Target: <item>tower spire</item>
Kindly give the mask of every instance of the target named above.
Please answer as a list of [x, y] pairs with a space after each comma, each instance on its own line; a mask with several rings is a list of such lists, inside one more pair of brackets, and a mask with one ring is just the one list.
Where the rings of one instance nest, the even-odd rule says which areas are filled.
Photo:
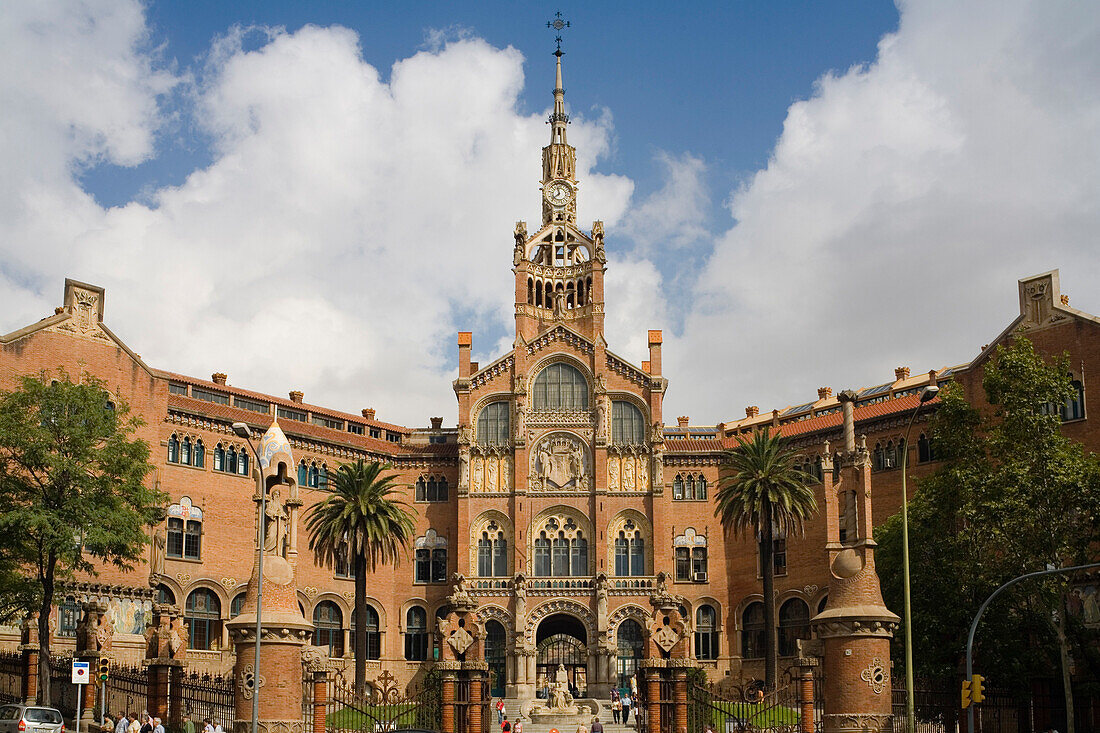
[[559, 32], [555, 39], [556, 47], [554, 54], [556, 58], [554, 97], [554, 108], [547, 121], [551, 126], [550, 142], [543, 150], [543, 224], [553, 221], [575, 223], [577, 182], [575, 176], [575, 150], [567, 143], [567, 127], [569, 118], [565, 111], [564, 90], [562, 70], [561, 30], [571, 25], [557, 12], [554, 20], [548, 22], [547, 26]]

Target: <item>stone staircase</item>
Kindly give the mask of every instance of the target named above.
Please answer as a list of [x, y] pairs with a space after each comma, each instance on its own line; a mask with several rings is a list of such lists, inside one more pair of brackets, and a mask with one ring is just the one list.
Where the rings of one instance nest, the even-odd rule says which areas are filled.
[[[601, 707], [598, 717], [604, 728], [604, 733], [636, 733], [634, 711], [631, 711], [630, 725], [616, 724], [612, 722], [612, 713], [609, 699], [594, 701], [599, 703]], [[561, 733], [576, 733], [576, 725], [572, 726], [567, 729], [560, 726], [543, 725], [535, 724], [524, 715], [523, 720], [523, 733], [547, 733], [555, 728]], [[521, 708], [522, 700], [511, 698], [505, 698], [505, 708], [509, 721], [515, 723], [515, 718]], [[494, 732], [500, 730], [496, 723], [496, 712], [494, 708], [492, 717], [493, 725], [489, 730]], [[590, 724], [586, 723], [586, 729], [590, 729]], [[583, 701], [588, 703], [588, 698]]]

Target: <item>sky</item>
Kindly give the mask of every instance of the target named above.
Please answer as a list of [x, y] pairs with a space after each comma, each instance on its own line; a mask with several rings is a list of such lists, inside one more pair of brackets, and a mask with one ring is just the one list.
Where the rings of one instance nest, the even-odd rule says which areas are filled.
[[[512, 348], [512, 232], [516, 220], [538, 221], [540, 161], [552, 99], [554, 33], [545, 27], [557, 7], [527, 3], [169, 2], [43, 0], [0, 5], [0, 331], [12, 331], [54, 312], [65, 276], [107, 287], [106, 322], [152, 366], [202, 377], [223, 370], [232, 384], [281, 395], [297, 388], [309, 402], [354, 412], [374, 406], [383, 420], [422, 426], [435, 414], [455, 423], [456, 331], [474, 331], [474, 358], [485, 364]], [[919, 371], [969, 361], [1017, 312], [1016, 280], [1058, 267], [1072, 306], [1100, 313], [1094, 240], [1100, 226], [1100, 13], [1090, 4], [1067, 0], [861, 2], [595, 3], [561, 6], [566, 99], [578, 161], [580, 223], [603, 219], [607, 229], [607, 339], [611, 350], [637, 363], [646, 358], [646, 330], [665, 330], [666, 421], [683, 414], [699, 426], [812, 400], [821, 385], [841, 389], [891, 381], [896, 365]]]

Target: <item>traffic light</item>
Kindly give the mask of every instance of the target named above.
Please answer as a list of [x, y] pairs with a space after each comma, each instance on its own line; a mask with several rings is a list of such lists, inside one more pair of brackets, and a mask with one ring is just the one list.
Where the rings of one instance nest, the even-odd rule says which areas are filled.
[[984, 701], [984, 677], [975, 673], [972, 677], [971, 692], [972, 701], [976, 704]]
[[98, 661], [98, 680], [102, 683], [108, 682], [109, 674], [110, 657], [100, 657]]
[[961, 701], [961, 706], [964, 710], [970, 706], [972, 701], [971, 682], [970, 680], [962, 680]]

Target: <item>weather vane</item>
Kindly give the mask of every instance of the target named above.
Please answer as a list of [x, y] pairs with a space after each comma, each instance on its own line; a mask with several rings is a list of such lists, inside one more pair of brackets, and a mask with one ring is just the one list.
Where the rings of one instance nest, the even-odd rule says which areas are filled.
[[562, 18], [562, 12], [557, 11], [553, 20], [547, 22], [547, 27], [555, 30], [558, 34], [555, 39], [557, 47], [554, 55], [562, 55], [561, 47], [562, 39], [560, 33], [563, 29], [571, 26], [570, 22]]

